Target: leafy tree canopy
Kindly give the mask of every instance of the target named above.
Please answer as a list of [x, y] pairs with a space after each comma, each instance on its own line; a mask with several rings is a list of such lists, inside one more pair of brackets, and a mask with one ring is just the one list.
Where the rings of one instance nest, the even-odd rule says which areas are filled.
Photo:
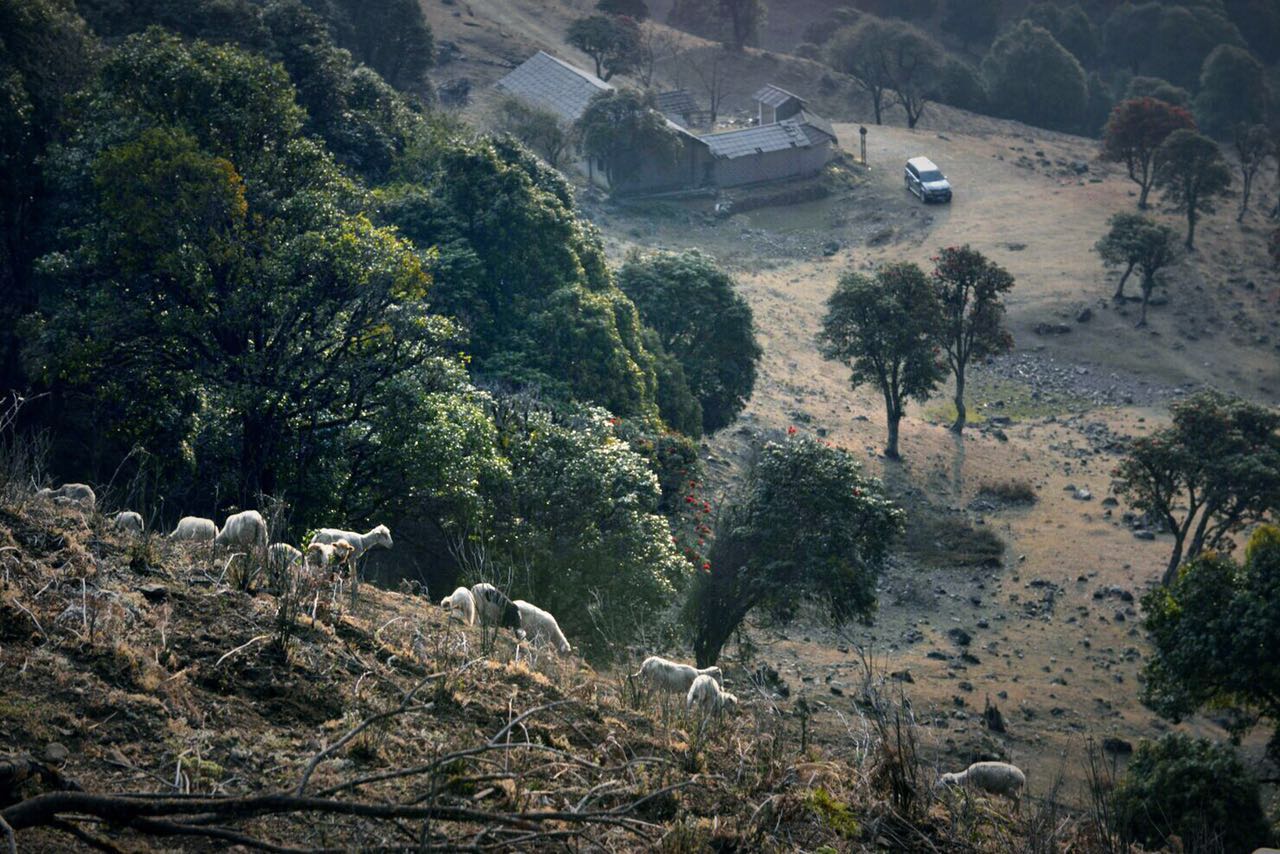
[[1029, 7], [1025, 15], [1026, 20], [1046, 30], [1085, 67], [1093, 67], [1101, 48], [1100, 37], [1092, 20], [1079, 4], [1063, 5], [1051, 2], [1038, 2]]
[[709, 257], [693, 250], [681, 253], [630, 254], [618, 274], [619, 287], [636, 303], [644, 322], [654, 329], [664, 351], [677, 359], [703, 414], [699, 431], [713, 432], [729, 425], [746, 404], [752, 392], [762, 351], [755, 339], [752, 311], [744, 298], [737, 293], [732, 278]]
[[1229, 137], [1239, 124], [1257, 124], [1264, 116], [1267, 95], [1264, 69], [1261, 63], [1244, 49], [1224, 44], [1214, 49], [1206, 59], [1200, 77], [1200, 90], [1195, 100], [1196, 111], [1205, 132], [1217, 137]]
[[1086, 76], [1079, 62], [1046, 30], [1024, 20], [997, 38], [982, 61], [982, 70], [987, 86], [991, 107], [1003, 116], [1050, 129], [1075, 130], [1084, 116], [1088, 98]]
[[1140, 186], [1138, 208], [1146, 208], [1149, 193], [1155, 181], [1154, 163], [1156, 150], [1175, 130], [1196, 128], [1189, 110], [1152, 97], [1145, 96], [1124, 101], [1114, 107], [1103, 133], [1104, 143], [1103, 155], [1106, 159], [1125, 164], [1130, 178]]
[[1188, 225], [1185, 243], [1188, 250], [1194, 249], [1195, 228], [1201, 213], [1215, 211], [1215, 198], [1226, 193], [1231, 184], [1231, 174], [1219, 147], [1213, 140], [1190, 129], [1183, 129], [1172, 132], [1155, 152], [1154, 163], [1155, 185], [1162, 188], [1164, 199], [1186, 215]]
[[647, 161], [665, 160], [674, 161], [680, 152], [682, 144], [678, 136], [668, 128], [665, 119], [655, 108], [652, 97], [630, 89], [619, 89], [600, 93], [594, 96], [577, 122], [576, 129], [583, 153], [604, 161], [606, 176], [615, 189], [626, 190], [627, 176], [640, 173]]
[[629, 73], [639, 65], [641, 44], [639, 28], [635, 20], [627, 17], [605, 14], [596, 14], [572, 21], [566, 35], [567, 42], [590, 56], [594, 60], [596, 76], [607, 81], [616, 73]]

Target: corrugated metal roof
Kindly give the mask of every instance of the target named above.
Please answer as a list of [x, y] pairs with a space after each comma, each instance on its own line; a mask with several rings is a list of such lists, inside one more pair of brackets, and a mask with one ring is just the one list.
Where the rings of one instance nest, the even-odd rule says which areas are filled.
[[[806, 131], [815, 130], [829, 138], [831, 142], [838, 142], [832, 124], [825, 118], [807, 110], [802, 110], [800, 114], [792, 120], [797, 120]], [[816, 144], [821, 140], [811, 140]]]
[[767, 84], [755, 93], [753, 99], [771, 107], [778, 107], [792, 99], [804, 104], [805, 100], [796, 95], [773, 84]]
[[575, 67], [544, 52], [540, 51], [497, 82], [497, 87], [535, 106], [551, 111], [567, 122], [574, 122], [582, 115], [592, 97], [600, 92], [612, 90], [613, 86], [590, 73]]
[[656, 104], [659, 111], [667, 115], [673, 115], [684, 116], [698, 111], [699, 109], [691, 94], [686, 89], [679, 89], [660, 93], [656, 96]]
[[807, 148], [813, 144], [797, 123], [789, 120], [779, 123], [702, 136], [701, 140], [707, 145], [713, 156], [730, 159], [762, 153], [800, 147]]

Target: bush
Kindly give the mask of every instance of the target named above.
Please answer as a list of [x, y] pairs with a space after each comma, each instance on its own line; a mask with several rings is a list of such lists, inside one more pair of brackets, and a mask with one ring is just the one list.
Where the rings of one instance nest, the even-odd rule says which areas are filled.
[[1074, 130], [1083, 117], [1087, 106], [1088, 95], [1086, 75], [1079, 62], [1049, 32], [1025, 20], [997, 39], [982, 62], [982, 69], [991, 106], [999, 115], [1049, 129]]
[[1170, 836], [1177, 835], [1188, 852], [1224, 851], [1248, 851], [1268, 843], [1270, 834], [1260, 800], [1259, 783], [1230, 748], [1202, 739], [1193, 739], [1181, 733], [1169, 733], [1157, 741], [1142, 741], [1114, 796], [1117, 832], [1150, 848], [1168, 845]]
[[1019, 480], [984, 482], [979, 489], [979, 495], [988, 498], [1008, 504], [1034, 504], [1038, 498], [1035, 490], [1030, 482]]

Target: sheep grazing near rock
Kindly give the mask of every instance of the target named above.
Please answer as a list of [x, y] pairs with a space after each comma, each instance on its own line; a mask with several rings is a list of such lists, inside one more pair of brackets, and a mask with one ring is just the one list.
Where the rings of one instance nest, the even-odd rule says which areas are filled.
[[134, 534], [141, 535], [144, 531], [144, 522], [142, 517], [138, 512], [132, 511], [123, 511], [115, 515], [113, 520], [113, 524], [116, 530]]
[[257, 510], [247, 510], [229, 516], [222, 528], [214, 539], [215, 546], [230, 548], [234, 546], [251, 547], [265, 547], [267, 543], [267, 529], [266, 522]]
[[174, 531], [169, 535], [170, 539], [195, 542], [213, 542], [218, 534], [218, 529], [213, 520], [201, 517], [187, 516], [180, 519]]
[[524, 600], [515, 600], [514, 604], [519, 611], [521, 628], [530, 642], [537, 646], [544, 640], [553, 644], [561, 655], [567, 655], [572, 651], [572, 647], [566, 639], [553, 615]]
[[451, 617], [455, 616], [468, 626], [474, 625], [476, 620], [476, 603], [470, 589], [460, 585], [447, 597], [441, 600], [440, 606], [449, 613]]
[[517, 631], [521, 630], [521, 613], [514, 603], [503, 593], [491, 584], [483, 582], [472, 586], [471, 591], [475, 603], [478, 620], [484, 625], [510, 628]]
[[306, 565], [311, 568], [318, 569], [332, 569], [348, 563], [353, 559], [355, 548], [345, 540], [340, 539], [333, 543], [312, 542], [308, 547], [305, 554]]
[[708, 676], [719, 686], [723, 686], [723, 674], [720, 668], [715, 666], [702, 669], [668, 660], [659, 656], [651, 656], [645, 659], [637, 673], [630, 674], [628, 678], [641, 680], [649, 690], [667, 694], [675, 694], [686, 696], [697, 678], [702, 675]]
[[971, 764], [965, 771], [945, 773], [940, 776], [938, 786], [965, 786], [995, 795], [1001, 795], [1011, 799], [1017, 808], [1020, 804], [1020, 798], [1026, 783], [1025, 774], [1017, 767], [1008, 763], [996, 761], [984, 761]]
[[323, 528], [316, 531], [311, 542], [315, 544], [331, 544], [343, 540], [353, 547], [353, 558], [358, 559], [364, 555], [368, 550], [376, 546], [391, 549], [393, 544], [389, 529], [386, 525], [379, 525], [364, 534], [332, 528]]
[[735, 709], [738, 701], [735, 695], [723, 689], [710, 674], [702, 673], [695, 678], [686, 696], [686, 709], [693, 710], [696, 706], [703, 715], [718, 714]]
[[303, 555], [301, 551], [287, 543], [278, 542], [268, 545], [268, 562], [270, 567], [277, 572], [284, 572], [303, 561]]
[[36, 493], [37, 497], [44, 498], [60, 505], [67, 506], [74, 506], [86, 512], [92, 512], [96, 505], [96, 495], [93, 489], [85, 484], [73, 483], [63, 485], [57, 489], [43, 488]]

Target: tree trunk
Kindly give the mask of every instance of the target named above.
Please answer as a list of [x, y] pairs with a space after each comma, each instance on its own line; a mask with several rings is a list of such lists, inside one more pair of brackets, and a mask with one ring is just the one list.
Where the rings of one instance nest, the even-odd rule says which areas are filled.
[[1144, 287], [1142, 294], [1141, 312], [1139, 321], [1135, 324], [1135, 328], [1142, 328], [1146, 326], [1147, 322], [1147, 310], [1149, 298], [1149, 292]]
[[1117, 289], [1113, 298], [1114, 301], [1122, 302], [1125, 298], [1124, 288], [1128, 278], [1134, 270], [1135, 264], [1131, 261], [1127, 268], [1120, 278]]
[[954, 400], [957, 412], [956, 421], [951, 425], [950, 430], [958, 435], [962, 433], [967, 421], [967, 413], [964, 402], [964, 391], [965, 385], [964, 366], [960, 365], [955, 373], [956, 383]]
[[1187, 215], [1188, 229], [1185, 244], [1188, 251], [1194, 251], [1194, 237], [1197, 221], [1197, 217], [1194, 205], [1195, 204], [1188, 202]]
[[1247, 173], [1243, 175], [1241, 205], [1236, 219], [1237, 223], [1242, 222], [1247, 211], [1251, 192], [1252, 175]]
[[890, 410], [887, 414], [887, 422], [888, 434], [886, 446], [884, 454], [887, 459], [900, 460], [899, 445], [899, 427], [902, 414], [900, 411], [896, 411]]
[[1161, 582], [1163, 586], [1168, 587], [1175, 578], [1179, 567], [1182, 561], [1182, 549], [1185, 533], [1179, 532], [1175, 534], [1175, 540], [1174, 549], [1167, 567], [1163, 575]]
[[872, 90], [871, 92], [875, 122], [878, 126], [882, 124], [882, 104], [883, 94], [882, 90]]
[[1138, 208], [1145, 211], [1148, 207], [1148, 197], [1151, 187], [1152, 181], [1144, 176], [1143, 180], [1139, 181], [1140, 187], [1140, 191], [1138, 203]]

